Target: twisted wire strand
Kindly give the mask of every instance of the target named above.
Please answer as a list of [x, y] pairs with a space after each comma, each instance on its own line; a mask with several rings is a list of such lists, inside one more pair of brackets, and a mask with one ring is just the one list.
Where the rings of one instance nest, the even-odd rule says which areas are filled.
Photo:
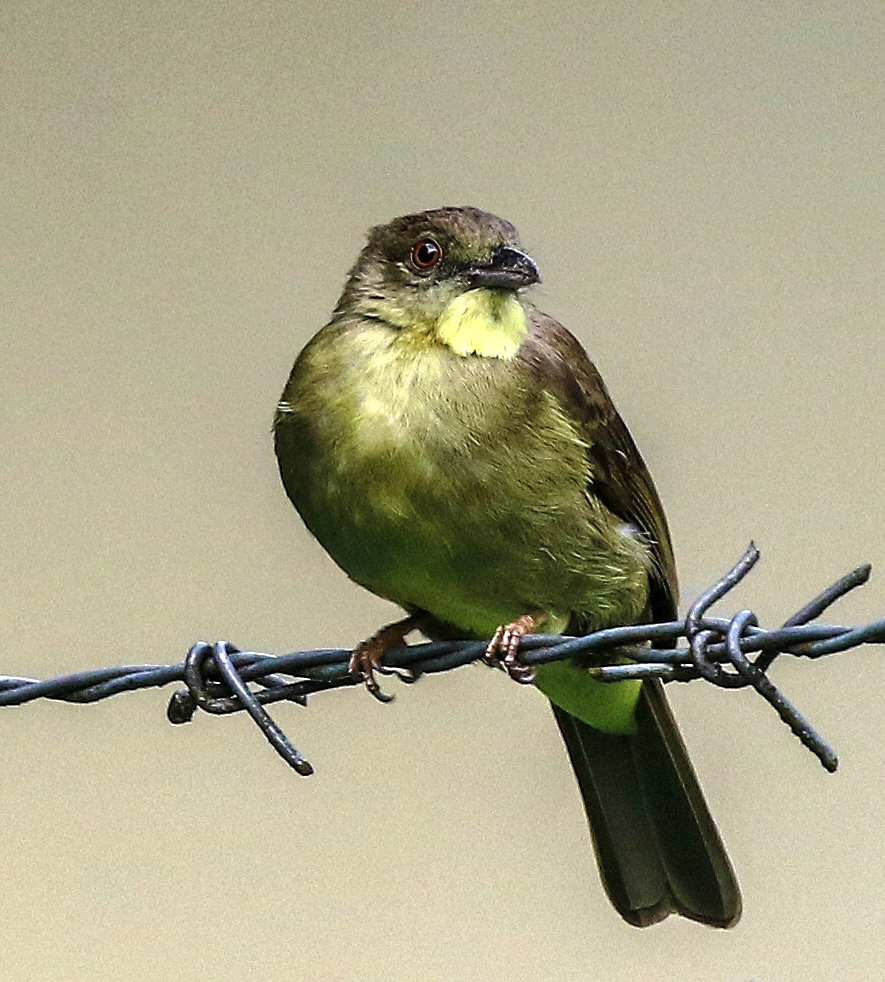
[[[684, 621], [611, 628], [576, 638], [553, 635], [529, 635], [522, 640], [520, 654], [523, 665], [534, 666], [568, 658], [578, 660], [594, 678], [606, 683], [657, 677], [665, 682], [703, 680], [721, 688], [753, 687], [830, 773], [839, 765], [834, 751], [768, 677], [767, 670], [781, 654], [813, 659], [862, 645], [885, 643], [885, 618], [857, 628], [813, 623], [836, 600], [867, 582], [872, 567], [863, 565], [837, 580], [774, 630], [761, 629], [753, 612], [745, 609], [730, 618], [712, 617], [707, 612], [746, 576], [761, 556], [752, 542], [736, 565], [692, 604]], [[257, 652], [245, 652], [226, 641], [200, 642], [191, 647], [184, 662], [176, 665], [129, 665], [89, 670], [41, 681], [22, 677], [0, 676], [0, 707], [19, 705], [43, 698], [75, 703], [92, 703], [120, 693], [184, 682], [185, 687], [173, 693], [166, 712], [170, 723], [189, 723], [197, 709], [217, 715], [246, 710], [277, 752], [299, 775], [311, 775], [313, 768], [263, 707], [282, 700], [306, 705], [308, 697], [321, 691], [362, 684], [362, 678], [349, 673], [350, 649], [316, 649], [275, 656]], [[408, 683], [424, 675], [448, 671], [483, 658], [487, 642], [444, 641], [410, 645], [385, 653], [384, 667]], [[688, 646], [656, 649], [655, 644], [685, 637]]]

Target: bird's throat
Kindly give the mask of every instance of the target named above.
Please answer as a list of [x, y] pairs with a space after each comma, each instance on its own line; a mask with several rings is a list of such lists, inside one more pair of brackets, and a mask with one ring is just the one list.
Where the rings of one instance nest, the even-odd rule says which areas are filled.
[[445, 308], [435, 325], [436, 336], [453, 351], [460, 356], [476, 355], [507, 360], [513, 359], [528, 332], [528, 328], [525, 311], [516, 294], [509, 290], [477, 288], [458, 295]]

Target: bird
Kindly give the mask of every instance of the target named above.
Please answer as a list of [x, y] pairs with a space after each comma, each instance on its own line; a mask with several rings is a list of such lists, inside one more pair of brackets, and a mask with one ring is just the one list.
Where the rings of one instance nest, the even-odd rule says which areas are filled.
[[519, 642], [529, 632], [581, 635], [608, 627], [675, 620], [679, 592], [673, 550], [664, 510], [648, 470], [596, 367], [576, 337], [527, 299], [527, 289], [541, 281], [537, 264], [523, 249], [515, 226], [476, 207], [441, 207], [403, 216], [371, 229], [330, 319], [298, 354], [273, 418], [274, 445], [284, 489], [309, 530], [352, 581], [404, 608], [406, 616], [355, 647], [349, 667], [380, 697], [375, 671], [384, 671], [383, 656], [416, 629], [429, 638], [488, 640], [486, 659], [538, 688], [550, 701], [581, 792], [603, 886], [616, 911], [630, 924], [644, 928], [674, 913], [716, 927], [733, 927], [742, 912], [739, 886], [659, 680], [599, 683], [578, 659], [528, 668], [519, 660]]

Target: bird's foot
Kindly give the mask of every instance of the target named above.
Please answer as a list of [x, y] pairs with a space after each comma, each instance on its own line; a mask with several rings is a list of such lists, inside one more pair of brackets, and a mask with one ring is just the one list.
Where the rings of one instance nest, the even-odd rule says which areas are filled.
[[544, 621], [543, 614], [526, 614], [507, 624], [499, 627], [486, 649], [484, 660], [488, 664], [506, 671], [514, 681], [524, 684], [531, 684], [534, 680], [534, 670], [520, 661], [519, 648], [521, 640], [525, 635], [535, 632]]
[[360, 643], [352, 652], [348, 668], [349, 673], [362, 679], [368, 692], [381, 702], [390, 702], [394, 697], [382, 691], [376, 677], [375, 672], [384, 675], [395, 675], [405, 682], [414, 682], [417, 677], [411, 670], [384, 666], [382, 661], [387, 651], [405, 646], [405, 637], [414, 630], [418, 630], [424, 622], [424, 616], [417, 614], [383, 627], [370, 638]]

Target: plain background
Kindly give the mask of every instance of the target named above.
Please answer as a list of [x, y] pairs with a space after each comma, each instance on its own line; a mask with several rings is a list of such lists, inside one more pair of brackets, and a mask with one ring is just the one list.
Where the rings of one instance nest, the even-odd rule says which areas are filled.
[[[306, 533], [280, 487], [269, 439], [272, 412], [296, 352], [328, 316], [369, 225], [439, 204], [476, 204], [514, 221], [545, 276], [533, 299], [578, 334], [601, 369], [654, 474], [670, 517], [686, 599], [727, 569], [754, 537], [763, 549], [762, 564], [726, 607], [751, 606], [772, 625], [859, 562], [885, 568], [883, 337], [885, 8], [877, 2], [535, 3], [65, 2], [9, 0], [3, 11], [0, 453], [0, 614], [3, 672], [41, 677], [107, 664], [179, 661], [193, 640], [222, 637], [257, 651], [352, 645], [396, 613], [350, 583]], [[783, 660], [774, 677], [841, 753], [841, 771], [829, 777], [757, 696], [686, 685], [670, 695], [743, 885], [746, 914], [731, 933], [674, 919], [643, 932], [624, 925], [603, 897], [574, 780], [544, 699], [479, 666], [402, 687], [387, 708], [354, 689], [276, 714], [318, 771], [310, 780], [294, 776], [241, 716], [171, 728], [163, 718], [168, 691], [127, 695], [87, 708], [44, 703], [2, 711], [0, 976], [18, 982], [117, 980], [621, 980], [773, 982], [880, 979], [885, 968], [885, 778], [880, 647], [809, 663]], [[885, 613], [885, 579], [875, 572], [872, 583], [828, 618], [858, 624]]]

